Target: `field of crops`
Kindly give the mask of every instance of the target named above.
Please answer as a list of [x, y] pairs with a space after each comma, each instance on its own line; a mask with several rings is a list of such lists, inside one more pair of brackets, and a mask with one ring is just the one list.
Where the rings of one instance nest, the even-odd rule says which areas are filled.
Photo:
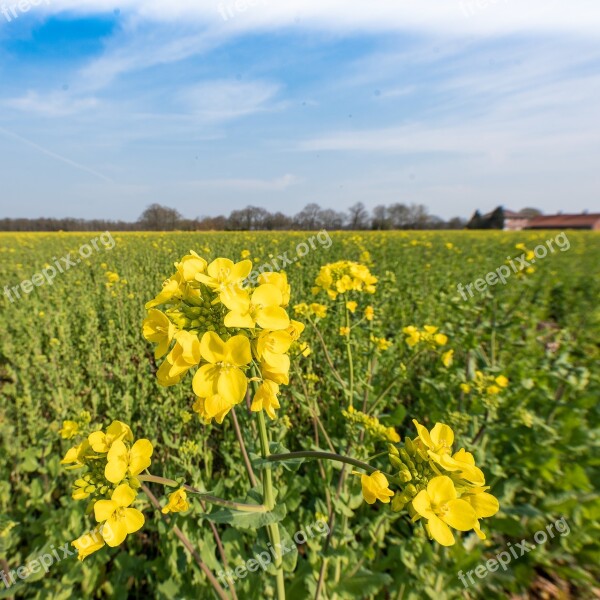
[[[417, 599], [534, 597], [591, 598], [600, 573], [599, 423], [600, 234], [570, 231], [543, 258], [532, 252], [560, 232], [264, 233], [0, 234], [1, 333], [0, 344], [0, 598], [230, 598]], [[131, 509], [113, 493], [118, 483], [135, 497], [131, 506], [143, 513], [144, 525], [128, 528], [125, 542], [85, 548], [80, 537], [108, 518], [99, 515], [112, 501], [117, 519]], [[209, 265], [218, 257], [286, 271], [291, 297], [282, 278], [249, 274], [256, 293], [246, 307], [243, 293], [231, 300]], [[459, 290], [492, 272], [510, 275], [472, 296]], [[480, 470], [449, 451], [466, 449]], [[281, 557], [271, 549], [279, 540], [287, 550]], [[99, 429], [91, 447], [77, 446]], [[125, 463], [121, 475], [111, 475], [120, 459]], [[178, 285], [161, 287], [176, 272]], [[513, 268], [507, 257], [527, 259]], [[79, 538], [80, 560], [71, 542]], [[126, 458], [113, 458], [118, 445]]]

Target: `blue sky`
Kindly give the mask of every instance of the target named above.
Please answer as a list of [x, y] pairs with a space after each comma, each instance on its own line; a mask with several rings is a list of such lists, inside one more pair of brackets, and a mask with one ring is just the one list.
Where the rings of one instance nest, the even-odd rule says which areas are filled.
[[423, 203], [441, 217], [469, 216], [475, 208], [487, 210], [500, 204], [516, 209], [531, 205], [548, 211], [600, 210], [600, 11], [597, 1], [529, 0], [526, 8], [515, 0], [381, 0], [371, 3], [360, 0], [236, 0], [174, 0], [170, 1], [40, 0], [23, 12], [15, 0], [0, 0], [0, 217], [75, 216], [133, 220], [153, 201], [175, 207], [187, 217], [221, 214], [251, 204], [292, 214], [310, 202], [341, 210], [360, 200], [370, 207], [394, 202]]

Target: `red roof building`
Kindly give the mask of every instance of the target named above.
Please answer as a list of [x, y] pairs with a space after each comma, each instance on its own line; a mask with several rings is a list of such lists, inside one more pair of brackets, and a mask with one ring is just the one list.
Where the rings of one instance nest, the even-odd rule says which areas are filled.
[[563, 214], [543, 216], [538, 216], [530, 219], [528, 223], [524, 225], [524, 229], [571, 229], [594, 230], [600, 230], [600, 213], [595, 213], [587, 214]]

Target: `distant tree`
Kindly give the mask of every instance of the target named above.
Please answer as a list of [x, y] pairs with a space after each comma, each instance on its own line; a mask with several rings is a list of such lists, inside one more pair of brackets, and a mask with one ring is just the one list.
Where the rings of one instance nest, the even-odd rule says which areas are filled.
[[409, 225], [411, 229], [427, 229], [430, 225], [430, 220], [431, 218], [426, 207], [421, 204], [413, 204], [408, 209], [409, 213], [408, 217]]
[[287, 230], [292, 228], [293, 219], [284, 214], [280, 212], [275, 213], [270, 215], [268, 219], [266, 229], [271, 230]]
[[315, 203], [310, 203], [303, 208], [300, 212], [295, 215], [294, 220], [294, 225], [297, 229], [304, 230], [316, 230], [321, 228], [321, 207]]
[[466, 226], [466, 222], [463, 218], [459, 217], [452, 217], [446, 224], [447, 229], [455, 230], [464, 229]]
[[325, 209], [321, 211], [320, 216], [322, 227], [324, 229], [333, 231], [334, 230], [339, 230], [343, 228], [346, 221], [346, 216], [343, 212], [339, 212], [332, 209]]
[[527, 207], [519, 211], [519, 214], [525, 217], [529, 218], [533, 218], [539, 216], [543, 214], [541, 210], [534, 208]]
[[497, 229], [502, 230], [504, 227], [504, 223], [505, 219], [503, 207], [499, 206], [489, 216], [487, 225], [486, 229]]
[[388, 207], [387, 212], [388, 218], [390, 219], [391, 225], [393, 229], [403, 229], [407, 228], [409, 224], [410, 212], [409, 208], [405, 205], [400, 203], [395, 203]]
[[359, 230], [367, 228], [369, 219], [369, 214], [366, 208], [362, 202], [358, 202], [352, 206], [348, 209], [348, 228], [352, 230]]
[[182, 218], [179, 212], [175, 209], [163, 206], [155, 203], [149, 206], [138, 219], [138, 223], [143, 230], [154, 231], [166, 231], [173, 230], [177, 228]]
[[372, 224], [371, 222], [372, 229], [377, 230], [387, 230], [391, 228], [392, 224], [391, 218], [389, 216], [387, 207], [383, 205], [378, 205], [373, 209]]
[[483, 219], [481, 214], [479, 210], [476, 210], [469, 221], [466, 226], [467, 229], [474, 229], [474, 230], [483, 228]]

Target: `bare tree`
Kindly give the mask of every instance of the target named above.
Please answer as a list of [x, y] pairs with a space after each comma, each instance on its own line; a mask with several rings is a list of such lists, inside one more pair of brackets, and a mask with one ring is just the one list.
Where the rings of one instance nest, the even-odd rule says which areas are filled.
[[315, 203], [310, 203], [294, 217], [294, 224], [296, 228], [303, 230], [315, 230], [321, 228], [321, 222], [320, 215], [322, 211], [320, 206]]
[[176, 229], [182, 218], [179, 212], [175, 209], [156, 204], [149, 205], [138, 219], [138, 222], [142, 230], [157, 231], [167, 231]]
[[362, 202], [359, 202], [348, 208], [349, 222], [348, 228], [352, 230], [357, 230], [364, 229], [368, 226], [369, 214], [366, 209]]
[[391, 228], [391, 220], [388, 213], [388, 208], [383, 205], [377, 205], [373, 210], [372, 225], [372, 229], [377, 230], [387, 230]]
[[344, 213], [336, 211], [332, 209], [325, 209], [321, 211], [320, 216], [322, 228], [329, 230], [339, 230], [343, 228], [346, 221], [346, 216]]

